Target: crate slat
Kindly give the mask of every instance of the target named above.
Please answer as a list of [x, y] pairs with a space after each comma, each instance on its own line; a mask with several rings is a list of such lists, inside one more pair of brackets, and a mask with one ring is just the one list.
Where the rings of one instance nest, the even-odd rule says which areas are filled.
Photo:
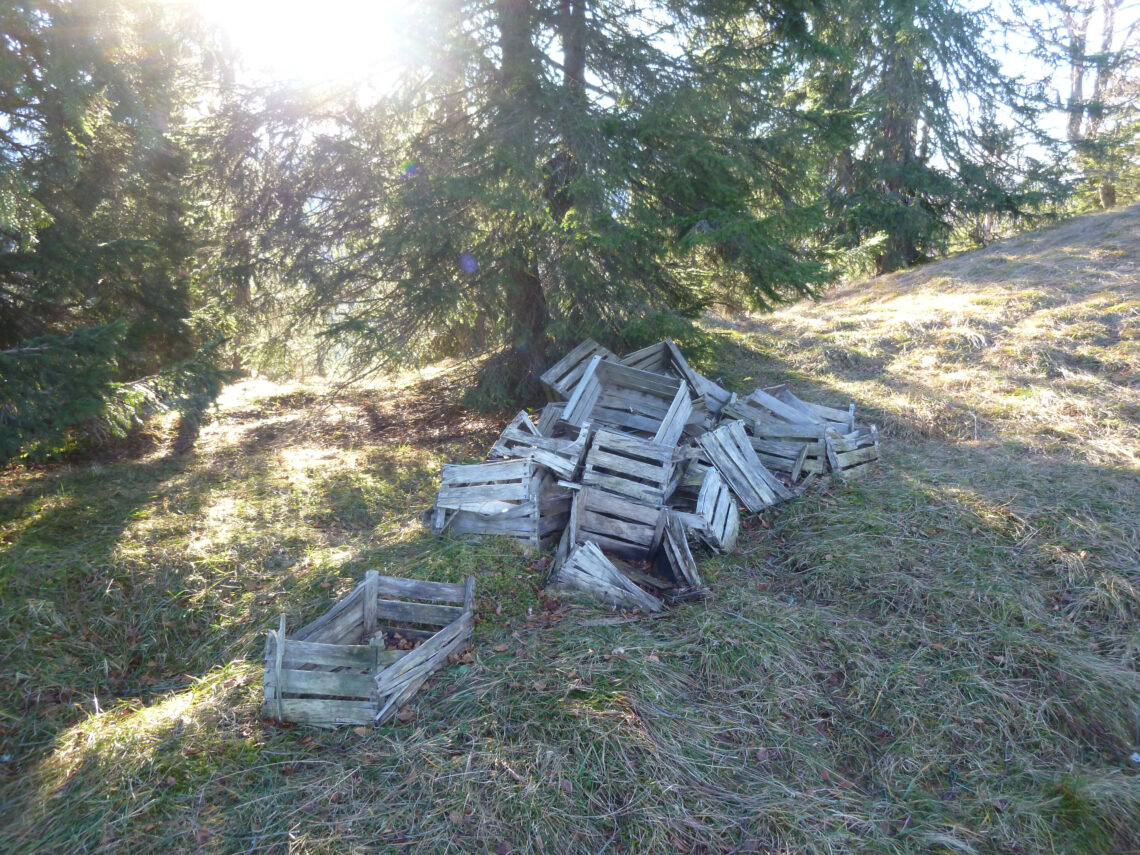
[[648, 612], [659, 612], [662, 607], [661, 601], [639, 587], [622, 573], [603, 553], [598, 544], [591, 542], [584, 542], [575, 547], [561, 564], [553, 579], [557, 584], [588, 594], [612, 606], [638, 608]]

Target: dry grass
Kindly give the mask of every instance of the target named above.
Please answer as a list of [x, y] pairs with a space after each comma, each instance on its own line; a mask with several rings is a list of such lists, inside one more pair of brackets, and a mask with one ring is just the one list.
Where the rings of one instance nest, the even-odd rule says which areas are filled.
[[[853, 400], [884, 427], [886, 461], [878, 474], [849, 485], [833, 483], [749, 523], [736, 554], [703, 562], [714, 596], [655, 618], [613, 619], [590, 607], [544, 600], [524, 557], [508, 544], [437, 541], [424, 534], [416, 515], [430, 500], [439, 463], [478, 455], [495, 431], [493, 422], [452, 406], [443, 410], [415, 383], [333, 397], [318, 389], [245, 383], [233, 388], [189, 452], [177, 455], [176, 425], [158, 426], [149, 456], [82, 467], [10, 471], [0, 476], [0, 628], [0, 771], [4, 775], [0, 850], [16, 852], [645, 852], [1140, 853], [1140, 681], [1140, 477], [1140, 287], [1140, 210], [1127, 210], [1078, 221], [913, 272], [848, 287], [819, 303], [725, 324], [717, 369], [737, 389], [784, 380], [834, 402]], [[369, 568], [442, 580], [478, 574], [480, 615], [472, 664], [445, 669], [417, 699], [412, 722], [358, 733], [275, 728], [258, 719], [262, 634], [282, 609], [296, 622], [315, 616]], [[431, 380], [452, 390], [465, 381], [454, 372]]]

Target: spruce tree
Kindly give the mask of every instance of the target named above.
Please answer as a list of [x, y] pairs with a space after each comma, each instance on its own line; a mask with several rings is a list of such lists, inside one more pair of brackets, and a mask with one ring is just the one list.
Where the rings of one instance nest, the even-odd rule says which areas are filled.
[[[299, 177], [305, 214], [288, 238], [298, 279], [310, 285], [305, 310], [332, 318], [331, 333], [367, 366], [500, 349], [497, 397], [507, 397], [532, 384], [553, 356], [589, 334], [618, 346], [684, 330], [688, 321], [731, 291], [733, 299], [758, 308], [808, 292], [826, 272], [804, 247], [817, 222], [813, 196], [805, 192], [789, 149], [821, 130], [817, 115], [786, 102], [780, 89], [811, 46], [799, 5], [672, 4], [536, 0], [436, 1], [417, 4], [409, 34], [412, 70], [398, 94], [375, 105], [351, 107], [335, 130], [316, 128], [309, 170]], [[773, 46], [769, 55], [741, 50], [745, 42]]]

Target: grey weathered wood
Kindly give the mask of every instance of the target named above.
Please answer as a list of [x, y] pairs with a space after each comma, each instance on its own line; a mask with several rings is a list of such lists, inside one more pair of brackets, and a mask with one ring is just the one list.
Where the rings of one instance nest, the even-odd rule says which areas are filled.
[[662, 545], [658, 555], [658, 561], [665, 565], [668, 573], [680, 587], [700, 588], [702, 584], [696, 564], [689, 548], [682, 524], [676, 515], [671, 512], [667, 514]]
[[[363, 669], [371, 666], [374, 653], [370, 645], [337, 645], [293, 640], [287, 639], [284, 646], [283, 668], [320, 667], [329, 669], [336, 668], [352, 668]], [[381, 650], [378, 655], [380, 664], [390, 664], [403, 656], [407, 652], [402, 650]]]
[[[718, 471], [714, 468], [708, 468], [702, 483], [696, 504], [696, 517], [702, 522], [695, 532], [709, 547], [719, 552], [728, 552], [734, 547], [739, 533], [740, 518], [735, 498]], [[684, 523], [686, 518], [675, 515]]]
[[286, 694], [303, 695], [321, 695], [368, 700], [374, 687], [373, 677], [367, 673], [339, 672], [282, 668], [279, 673], [275, 672], [266, 675], [266, 687], [273, 686], [276, 691]]
[[376, 604], [379, 596], [378, 587], [379, 573], [374, 570], [367, 570], [365, 581], [365, 588], [362, 600], [362, 636], [369, 639], [375, 631], [376, 625]]
[[465, 588], [463, 584], [428, 581], [399, 577], [377, 576], [377, 593], [382, 596], [460, 604], [463, 603]]
[[[266, 648], [263, 713], [290, 721], [330, 727], [346, 724], [365, 724], [386, 718], [420, 687], [429, 674], [446, 662], [446, 654], [468, 638], [473, 621], [474, 579], [469, 576], [462, 585], [398, 579], [369, 571], [364, 581], [324, 615], [304, 628], [310, 639], [345, 635], [360, 640], [368, 623], [389, 622], [375, 628], [382, 633], [423, 642], [414, 650], [383, 650], [381, 637], [374, 635], [370, 644], [328, 644], [317, 641], [286, 639], [283, 615], [280, 630], [270, 632]], [[412, 594], [436, 602], [422, 603], [380, 599], [380, 594]], [[405, 627], [406, 623], [443, 627], [432, 632]], [[334, 701], [329, 698], [356, 698], [356, 701]], [[462, 606], [438, 604], [442, 602], [461, 602]]]
[[263, 714], [280, 720], [326, 728], [331, 728], [350, 725], [366, 725], [372, 723], [375, 712], [375, 703], [368, 701], [352, 701], [311, 698], [293, 699], [283, 699], [270, 709], [268, 702], [263, 708]]
[[650, 507], [625, 498], [608, 494], [594, 487], [583, 486], [575, 496], [568, 529], [569, 537], [567, 548], [571, 552], [580, 542], [593, 541], [622, 557], [645, 561], [653, 555], [660, 541], [660, 533], [663, 527], [665, 510], [659, 507]]
[[419, 624], [432, 624], [444, 626], [461, 616], [464, 611], [462, 607], [429, 604], [411, 603], [393, 600], [379, 600], [376, 605], [376, 616], [389, 621], [395, 621]]
[[558, 584], [581, 591], [598, 598], [611, 605], [631, 607], [653, 612], [660, 611], [662, 602], [640, 588], [618, 570], [616, 566], [606, 558], [596, 543], [584, 542], [573, 549], [560, 568], [555, 580]]
[[732, 421], [700, 437], [698, 441], [708, 458], [720, 473], [732, 491], [737, 495], [748, 510], [755, 513], [784, 499], [790, 498], [791, 494], [759, 460], [744, 431], [743, 421]]
[[672, 447], [624, 435], [610, 430], [600, 429], [595, 434], [585, 458], [581, 479], [582, 484], [605, 490], [652, 505], [662, 505], [667, 497], [676, 468]]
[[595, 356], [616, 362], [619, 358], [605, 347], [590, 339], [586, 339], [573, 349], [543, 374], [540, 379], [547, 386], [563, 397], [569, 397], [586, 369], [590, 360]]
[[588, 421], [673, 445], [681, 435], [691, 410], [688, 387], [685, 381], [677, 378], [643, 371], [613, 362], [603, 362], [596, 356], [587, 368], [568, 402], [563, 417], [569, 424], [580, 425]]
[[536, 427], [540, 435], [547, 437], [553, 437], [555, 427], [561, 419], [565, 409], [565, 402], [550, 402], [541, 411]]

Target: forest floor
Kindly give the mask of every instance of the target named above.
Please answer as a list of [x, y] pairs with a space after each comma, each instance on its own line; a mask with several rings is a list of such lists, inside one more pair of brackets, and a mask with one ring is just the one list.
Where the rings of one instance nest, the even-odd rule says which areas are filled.
[[[167, 420], [101, 460], [2, 471], [0, 485], [0, 852], [203, 852], [1140, 853], [1140, 548], [1140, 207], [1076, 220], [906, 273], [846, 286], [817, 302], [710, 325], [719, 344], [701, 367], [741, 393], [777, 381], [822, 402], [855, 402], [860, 419], [880, 425], [884, 458], [878, 472], [846, 485], [835, 480], [747, 522], [734, 555], [700, 558], [712, 596], [653, 617], [608, 618], [604, 609], [550, 600], [537, 591], [541, 562], [505, 542], [470, 543], [432, 538], [417, 519], [433, 498], [440, 463], [481, 457], [503, 423], [452, 404], [469, 377], [457, 367], [348, 393], [250, 380], [230, 387], [200, 431]], [[323, 612], [367, 570], [449, 581], [476, 575], [479, 615], [471, 661], [442, 670], [414, 700], [412, 720], [374, 729], [280, 728], [259, 718], [264, 635], [283, 611], [293, 628]]]

